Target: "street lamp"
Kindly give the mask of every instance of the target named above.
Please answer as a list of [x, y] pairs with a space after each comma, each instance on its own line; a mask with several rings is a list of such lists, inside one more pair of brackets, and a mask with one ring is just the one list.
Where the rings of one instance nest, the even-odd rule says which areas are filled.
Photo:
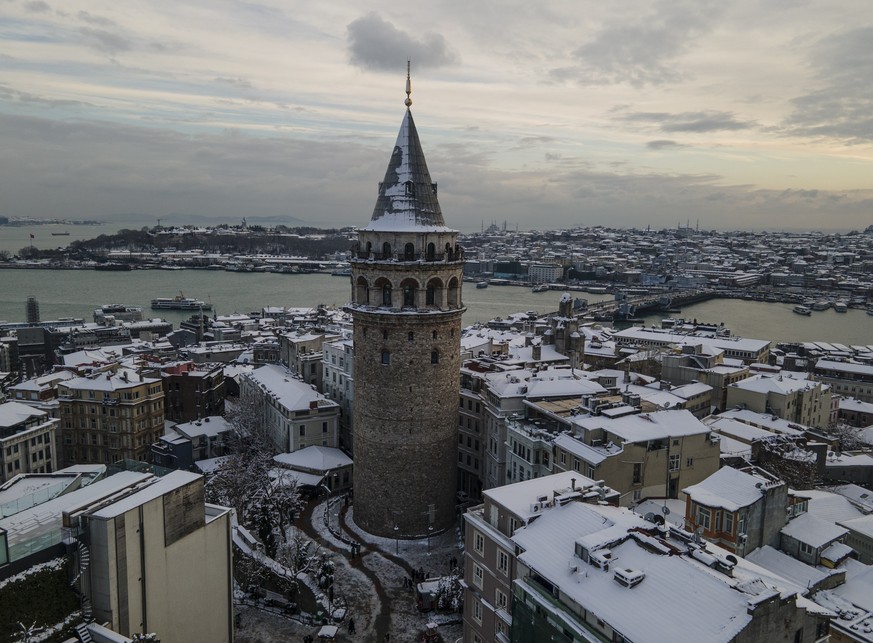
[[431, 537], [433, 529], [433, 525], [429, 525], [428, 527], [427, 544], [427, 552], [428, 556], [430, 555], [431, 551]]
[[396, 542], [395, 553], [397, 555], [399, 555], [399, 526], [395, 523], [394, 527], [395, 537], [395, 544]]

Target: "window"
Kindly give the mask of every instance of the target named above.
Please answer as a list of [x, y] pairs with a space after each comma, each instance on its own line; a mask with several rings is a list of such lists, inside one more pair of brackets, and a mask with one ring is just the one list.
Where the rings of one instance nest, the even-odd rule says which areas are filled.
[[689, 457], [687, 458], [686, 459], [686, 467], [689, 468], [693, 466], [693, 458]]
[[474, 599], [473, 604], [473, 618], [477, 623], [481, 624], [482, 620], [482, 607], [480, 602]]
[[483, 585], [484, 579], [484, 572], [483, 568], [479, 565], [474, 563], [473, 578], [473, 583], [481, 589]]
[[414, 342], [414, 332], [409, 332], [408, 335], [408, 341], [412, 342], [413, 340]]
[[745, 514], [739, 512], [737, 522], [737, 534], [745, 534], [746, 529], [745, 524]]
[[507, 597], [505, 593], [498, 589], [497, 588], [495, 595], [495, 604], [498, 609], [506, 609], [508, 602]]
[[431, 364], [438, 364], [439, 362], [439, 352], [435, 350], [431, 352]]
[[413, 307], [415, 304], [414, 300], [415, 298], [415, 287], [411, 285], [403, 287], [403, 305], [406, 307]]
[[415, 257], [415, 248], [413, 243], [406, 243], [404, 249], [404, 260], [413, 260]]
[[801, 542], [800, 545], [800, 552], [807, 555], [811, 555], [815, 553], [815, 548], [807, 543]]
[[679, 470], [680, 464], [680, 454], [673, 454], [675, 455], [670, 455], [669, 460], [669, 471], [675, 471]]
[[426, 287], [426, 305], [432, 306], [435, 305], [435, 290], [434, 286], [430, 285]]
[[389, 365], [390, 363], [390, 352], [386, 350], [381, 351], [381, 364], [384, 365]]
[[382, 287], [382, 305], [388, 307], [392, 306], [392, 289], [390, 284], [387, 284]]
[[634, 463], [633, 467], [632, 480], [632, 484], [639, 484], [641, 481], [641, 463]]
[[507, 553], [501, 549], [497, 549], [497, 570], [504, 574], [508, 574], [509, 568], [509, 557]]
[[484, 553], [484, 538], [482, 534], [478, 532], [474, 532], [474, 550], [480, 555]]
[[322, 427], [322, 432], [325, 433], [328, 431], [328, 424], [327, 422], [323, 422]]
[[724, 511], [723, 514], [722, 527], [722, 531], [729, 534], [733, 534], [733, 529], [734, 517], [733, 513], [729, 511]]
[[697, 510], [697, 518], [696, 520], [697, 526], [701, 527], [705, 530], [709, 531], [711, 528], [711, 513], [710, 509], [698, 505]]
[[299, 428], [299, 436], [301, 437], [305, 437], [305, 425], [300, 425]]
[[562, 465], [566, 465], [566, 453], [562, 451], [560, 454], [560, 462]]

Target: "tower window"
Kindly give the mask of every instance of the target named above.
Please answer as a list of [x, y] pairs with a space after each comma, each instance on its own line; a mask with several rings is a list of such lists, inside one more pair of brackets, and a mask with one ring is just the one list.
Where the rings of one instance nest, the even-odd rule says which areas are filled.
[[408, 196], [415, 196], [415, 184], [411, 181], [406, 181], [404, 185], [405, 189], [405, 194]]
[[413, 243], [406, 243], [404, 249], [404, 260], [414, 260], [415, 256], [415, 248]]
[[432, 337], [435, 341], [438, 337], [438, 334], [436, 330], [433, 330], [432, 333]]
[[384, 242], [382, 248], [383, 259], [391, 259], [392, 251], [390, 243]]
[[410, 285], [404, 287], [403, 292], [403, 305], [409, 307], [413, 307], [415, 304], [414, 300], [415, 298], [415, 287]]
[[382, 305], [390, 307], [392, 304], [392, 289], [390, 284], [387, 284], [382, 287]]
[[431, 363], [434, 364], [438, 364], [439, 362], [439, 352], [435, 350], [431, 352]]
[[429, 285], [426, 290], [426, 305], [432, 306], [435, 305], [435, 289], [433, 285]]
[[428, 243], [426, 250], [426, 256], [427, 260], [432, 261], [435, 259], [435, 245], [432, 243]]
[[389, 365], [390, 363], [390, 351], [384, 350], [381, 353], [381, 364], [384, 365]]
[[383, 330], [383, 339], [387, 340], [388, 338], [388, 332], [387, 330]]
[[408, 335], [408, 341], [414, 341], [414, 334], [413, 332], [409, 332]]

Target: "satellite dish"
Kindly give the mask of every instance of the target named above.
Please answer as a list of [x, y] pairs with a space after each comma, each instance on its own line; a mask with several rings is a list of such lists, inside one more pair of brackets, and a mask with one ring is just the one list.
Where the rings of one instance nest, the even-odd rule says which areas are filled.
[[651, 512], [649, 512], [644, 515], [644, 518], [646, 521], [654, 523], [655, 521], [655, 514]]
[[739, 563], [737, 557], [731, 554], [729, 554], [725, 556], [725, 557], [727, 561], [735, 565]]
[[665, 523], [665, 521], [663, 517], [659, 515], [654, 515], [654, 519], [653, 522], [659, 526], [663, 526]]
[[671, 514], [670, 510], [668, 506], [664, 505], [663, 507], [662, 505], [661, 513], [665, 516], [667, 516]]

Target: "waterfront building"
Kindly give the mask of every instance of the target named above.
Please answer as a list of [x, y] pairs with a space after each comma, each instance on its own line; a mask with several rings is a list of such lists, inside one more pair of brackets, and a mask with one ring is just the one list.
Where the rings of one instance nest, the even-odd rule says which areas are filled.
[[465, 310], [462, 301], [463, 251], [458, 245], [458, 232], [445, 225], [437, 196], [437, 185], [431, 180], [407, 97], [407, 107], [383, 182], [379, 184], [377, 200], [370, 223], [358, 231], [358, 240], [351, 253], [351, 301], [346, 308], [353, 320], [355, 402], [353, 412], [355, 464], [354, 476], [355, 522], [369, 533], [385, 536], [416, 536], [449, 528], [455, 521], [455, 505], [461, 318]]
[[723, 351], [726, 358], [732, 358], [740, 360], [745, 364], [768, 363], [771, 341], [746, 338], [728, 337], [694, 334], [683, 334], [661, 329], [651, 329], [632, 327], [614, 333], [612, 337], [620, 345], [627, 345], [648, 347], [653, 346], [683, 346], [687, 344], [700, 345], [707, 351], [718, 349]]
[[64, 466], [79, 464], [113, 464], [123, 460], [150, 462], [150, 445], [160, 439], [164, 424], [164, 395], [160, 379], [144, 377], [136, 371], [122, 366], [84, 377], [79, 377], [58, 383], [58, 396], [60, 404], [62, 462]]
[[57, 428], [60, 422], [45, 412], [19, 402], [12, 401], [0, 404], [0, 484], [19, 474], [51, 472], [57, 470]]

